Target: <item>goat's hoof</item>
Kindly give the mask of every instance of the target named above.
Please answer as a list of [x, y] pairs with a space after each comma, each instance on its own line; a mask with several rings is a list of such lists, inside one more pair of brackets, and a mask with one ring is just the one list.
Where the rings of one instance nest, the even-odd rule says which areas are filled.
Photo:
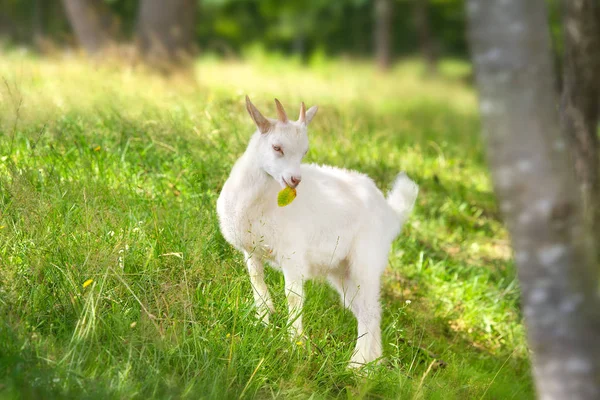
[[365, 366], [365, 364], [360, 362], [354, 361], [350, 361], [348, 365], [349, 370], [350, 369], [357, 370]]
[[366, 361], [363, 357], [353, 357], [350, 361], [347, 368], [355, 370], [361, 369], [368, 366], [371, 367], [377, 366], [382, 364], [384, 360], [382, 357], [370, 361]]
[[302, 342], [304, 338], [303, 332], [302, 329], [297, 329], [291, 326], [288, 330], [288, 335], [290, 339], [294, 342]]
[[256, 315], [257, 320], [263, 325], [268, 325], [269, 323], [270, 318], [269, 317], [270, 313], [268, 312], [257, 312]]

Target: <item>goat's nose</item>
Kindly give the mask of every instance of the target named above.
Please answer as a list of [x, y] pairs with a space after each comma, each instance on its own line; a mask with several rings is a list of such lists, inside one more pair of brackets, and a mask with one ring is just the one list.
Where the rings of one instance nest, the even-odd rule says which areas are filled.
[[299, 176], [292, 176], [291, 179], [291, 183], [295, 186], [296, 186], [300, 183], [301, 179], [301, 177]]

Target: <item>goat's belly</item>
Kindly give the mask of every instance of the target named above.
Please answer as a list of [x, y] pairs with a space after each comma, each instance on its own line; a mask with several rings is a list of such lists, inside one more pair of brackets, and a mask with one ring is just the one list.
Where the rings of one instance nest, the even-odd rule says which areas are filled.
[[325, 249], [314, 248], [307, 254], [306, 258], [311, 270], [311, 275], [316, 276], [326, 276], [331, 272], [340, 268], [340, 266], [347, 264], [348, 250], [344, 248], [335, 249], [335, 248]]

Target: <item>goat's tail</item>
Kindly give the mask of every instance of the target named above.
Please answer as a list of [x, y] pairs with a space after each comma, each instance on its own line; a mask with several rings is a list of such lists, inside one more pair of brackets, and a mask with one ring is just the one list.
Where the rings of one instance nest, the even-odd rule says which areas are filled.
[[396, 178], [392, 188], [387, 197], [387, 201], [390, 206], [397, 214], [400, 220], [401, 226], [408, 218], [413, 209], [419, 190], [418, 185], [407, 176], [405, 172], [401, 172]]

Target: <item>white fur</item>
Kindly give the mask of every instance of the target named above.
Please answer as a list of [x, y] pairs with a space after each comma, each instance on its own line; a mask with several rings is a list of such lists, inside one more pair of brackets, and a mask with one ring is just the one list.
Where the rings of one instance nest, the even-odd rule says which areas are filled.
[[[323, 276], [338, 290], [346, 307], [352, 310], [358, 321], [358, 338], [350, 366], [357, 366], [378, 359], [382, 353], [380, 328], [381, 312], [379, 297], [381, 275], [387, 265], [390, 246], [412, 210], [418, 191], [418, 186], [403, 173], [397, 177], [387, 200], [369, 177], [358, 172], [326, 166], [300, 164], [308, 146], [307, 123], [271, 121], [271, 129], [266, 133], [254, 132], [246, 151], [234, 166], [217, 202], [217, 210], [223, 235], [228, 242], [244, 253], [253, 289], [257, 315], [266, 323], [273, 306], [264, 278], [263, 262], [283, 271], [288, 302], [291, 334], [299, 335], [302, 331], [303, 282], [314, 277]], [[297, 189], [297, 197], [290, 205], [282, 207], [277, 206], [277, 194], [290, 180], [291, 176], [302, 177]], [[308, 123], [316, 111], [314, 107], [307, 111]], [[280, 146], [284, 152], [283, 157], [273, 149], [273, 145]]]

